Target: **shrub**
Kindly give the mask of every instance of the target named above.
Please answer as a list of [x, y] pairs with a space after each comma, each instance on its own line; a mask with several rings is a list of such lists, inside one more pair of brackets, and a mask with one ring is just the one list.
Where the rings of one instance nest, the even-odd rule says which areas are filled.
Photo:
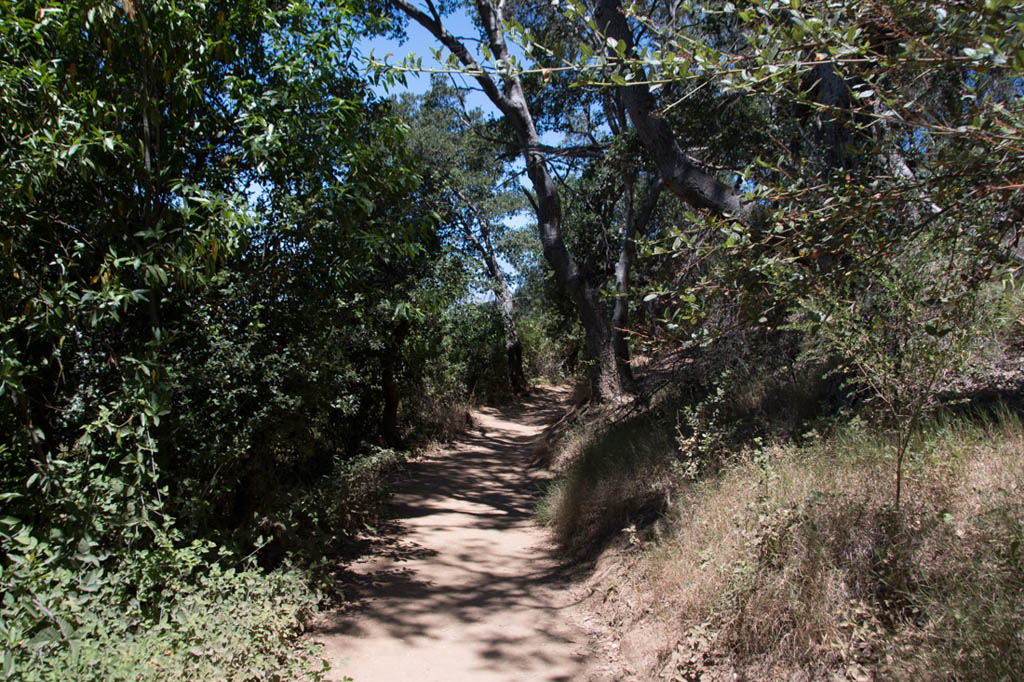
[[893, 244], [891, 256], [861, 271], [852, 270], [839, 280], [823, 278], [816, 292], [805, 297], [801, 304], [807, 323], [799, 325], [812, 332], [810, 353], [829, 363], [835, 356], [855, 372], [851, 379], [866, 389], [870, 401], [879, 407], [878, 413], [895, 435], [895, 468], [894, 507], [900, 507], [903, 467], [911, 437], [924, 417], [939, 404], [939, 396], [954, 377], [962, 373], [993, 328], [998, 307], [986, 300], [987, 288], [982, 286], [993, 271], [959, 240], [942, 241], [926, 235], [902, 244]]
[[[205, 540], [186, 541], [162, 511], [161, 492], [147, 475], [129, 477], [110, 474], [104, 466], [69, 457], [47, 460], [29, 483], [34, 524], [10, 516], [0, 519], [0, 544], [4, 553], [0, 569], [0, 638], [3, 642], [2, 670], [7, 678], [27, 680], [204, 680], [249, 679], [272, 680], [321, 679], [323, 665], [315, 660], [313, 645], [298, 641], [302, 618], [311, 614], [319, 598], [306, 585], [306, 575], [286, 568], [266, 574], [256, 567], [252, 556], [242, 561]], [[18, 506], [22, 496], [8, 492], [3, 497], [11, 506]]]

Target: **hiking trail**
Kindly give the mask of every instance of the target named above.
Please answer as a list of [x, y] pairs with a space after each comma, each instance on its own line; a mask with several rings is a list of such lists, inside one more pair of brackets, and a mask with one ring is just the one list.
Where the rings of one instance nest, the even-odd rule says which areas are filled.
[[453, 443], [411, 463], [396, 484], [392, 505], [393, 522], [384, 537], [375, 539], [372, 551], [345, 567], [345, 606], [323, 616], [314, 628], [314, 639], [324, 644], [323, 655], [331, 662], [330, 680], [351, 678], [356, 682], [555, 682], [583, 679], [588, 636], [575, 623], [572, 585], [561, 573], [551, 541], [533, 519], [533, 507], [546, 471], [530, 466], [534, 439], [564, 412], [569, 390], [563, 387], [540, 387], [510, 406], [481, 408], [472, 414], [472, 428]]

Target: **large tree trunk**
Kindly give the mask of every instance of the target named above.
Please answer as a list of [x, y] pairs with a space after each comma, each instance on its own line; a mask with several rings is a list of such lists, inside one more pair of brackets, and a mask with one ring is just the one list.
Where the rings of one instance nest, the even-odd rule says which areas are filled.
[[[561, 284], [575, 304], [584, 330], [588, 355], [592, 398], [597, 401], [618, 399], [623, 393], [612, 343], [611, 329], [602, 312], [597, 291], [586, 283], [564, 242], [561, 231], [561, 203], [555, 184], [547, 169], [541, 143], [519, 78], [514, 75], [503, 77], [501, 88], [480, 66], [462, 42], [447, 31], [432, 4], [428, 4], [431, 14], [418, 10], [405, 0], [393, 0], [394, 5], [433, 34], [474, 76], [487, 96], [502, 113], [514, 130], [519, 150], [523, 157], [534, 194], [532, 198], [544, 254]], [[476, 0], [476, 5], [487, 39], [488, 47], [495, 60], [509, 61], [510, 54], [503, 36], [502, 4], [496, 4], [488, 0]]]
[[[671, 127], [657, 112], [657, 104], [642, 76], [637, 85], [619, 86], [618, 91], [640, 140], [655, 162], [666, 188], [695, 208], [706, 209], [718, 214], [726, 213], [742, 219], [752, 219], [756, 206], [744, 202], [742, 193], [721, 182], [691, 162], [678, 143]], [[607, 37], [624, 41], [628, 54], [634, 51], [634, 37], [622, 12], [620, 0], [598, 0], [595, 13], [598, 27]]]

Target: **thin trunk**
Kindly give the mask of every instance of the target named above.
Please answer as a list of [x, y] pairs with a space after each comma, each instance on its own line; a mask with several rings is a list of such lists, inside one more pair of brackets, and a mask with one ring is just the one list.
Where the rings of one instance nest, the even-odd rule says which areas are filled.
[[[564, 242], [561, 230], [561, 203], [555, 184], [547, 169], [541, 143], [519, 78], [514, 75], [503, 77], [501, 88], [479, 65], [464, 44], [447, 31], [432, 3], [428, 3], [431, 15], [419, 10], [405, 0], [393, 0], [394, 5], [433, 34], [471, 72], [485, 93], [512, 126], [534, 193], [533, 200], [543, 251], [561, 284], [575, 304], [584, 329], [589, 360], [592, 398], [598, 401], [619, 398], [623, 392], [611, 343], [611, 330], [601, 311], [597, 291], [586, 283]], [[510, 55], [503, 34], [503, 4], [484, 0], [477, 0], [476, 5], [491, 54], [495, 60], [509, 61]]]
[[632, 386], [633, 380], [628, 343], [626, 334], [629, 321], [630, 274], [635, 254], [635, 236], [638, 229], [644, 229], [652, 216], [661, 187], [661, 181], [656, 181], [650, 194], [637, 212], [635, 204], [634, 177], [628, 177], [624, 179], [625, 187], [624, 193], [626, 201], [626, 224], [618, 260], [615, 267], [615, 289], [616, 295], [612, 318], [613, 337], [612, 343], [619, 369], [621, 379], [625, 385]]
[[513, 393], [527, 393], [528, 385], [523, 367], [523, 353], [513, 312], [514, 308], [514, 301], [511, 289], [498, 261], [493, 245], [489, 226], [478, 206], [459, 190], [455, 190], [456, 197], [466, 205], [473, 214], [480, 233], [479, 238], [474, 232], [471, 225], [463, 224], [464, 234], [483, 259], [487, 275], [491, 279], [499, 308], [505, 342], [508, 374], [510, 387]]
[[635, 244], [634, 240], [636, 227], [633, 190], [634, 178], [629, 177], [625, 179], [624, 195], [626, 202], [626, 223], [618, 260], [615, 267], [615, 300], [612, 318], [613, 336], [613, 346], [622, 379], [628, 386], [633, 382], [628, 344], [625, 331], [628, 324], [629, 312], [629, 284], [631, 267], [635, 254]]
[[390, 343], [386, 344], [381, 361], [381, 383], [384, 402], [381, 419], [380, 432], [385, 442], [391, 446], [398, 446], [401, 440], [398, 427], [398, 411], [401, 397], [396, 378], [396, 372], [400, 359], [401, 347], [409, 333], [411, 326], [409, 320], [402, 320], [396, 329]]
[[523, 358], [522, 345], [518, 335], [513, 313], [513, 298], [505, 277], [501, 276], [497, 281], [496, 293], [504, 334], [510, 388], [516, 393], [522, 394], [528, 392], [528, 385], [523, 367]]

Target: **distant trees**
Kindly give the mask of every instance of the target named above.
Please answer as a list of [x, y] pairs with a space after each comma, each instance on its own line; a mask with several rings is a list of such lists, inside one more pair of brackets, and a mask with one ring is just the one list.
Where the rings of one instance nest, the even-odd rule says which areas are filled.
[[487, 51], [496, 63], [509, 65], [505, 71], [494, 73], [484, 70], [464, 43], [446, 29], [442, 13], [429, 1], [424, 9], [406, 0], [396, 0], [393, 4], [396, 9], [431, 32], [475, 79], [488, 97], [500, 111], [513, 132], [516, 148], [524, 163], [533, 192], [531, 199], [545, 256], [576, 307], [583, 327], [590, 366], [591, 391], [596, 400], [615, 398], [622, 394], [623, 389], [612, 343], [612, 330], [603, 312], [598, 289], [586, 281], [575, 259], [567, 248], [562, 230], [562, 203], [559, 191], [546, 163], [546, 156], [523, 82], [513, 65], [512, 56], [505, 38], [505, 4], [479, 0], [475, 6]]
[[494, 294], [500, 316], [506, 352], [508, 384], [513, 393], [523, 393], [529, 388], [523, 365], [523, 345], [518, 333], [512, 285], [501, 262], [510, 256], [502, 253], [507, 222], [523, 207], [523, 197], [508, 176], [506, 165], [497, 159], [490, 139], [495, 135], [493, 122], [486, 121], [479, 110], [468, 111], [456, 91], [435, 78], [431, 91], [419, 98], [406, 97], [398, 103], [396, 111], [409, 126], [408, 145], [422, 178], [424, 206], [437, 213], [442, 237], [453, 248], [478, 264], [487, 286]]
[[[486, 0], [458, 5], [467, 9], [472, 4], [484, 44], [483, 52], [494, 66], [493, 70], [482, 66], [464, 41], [447, 31], [444, 12], [457, 6], [418, 5], [400, 0], [393, 5], [402, 14], [424, 26], [453, 55], [452, 62], [471, 76], [501, 113], [513, 147], [524, 163], [533, 192], [528, 195], [536, 217], [544, 255], [575, 307], [584, 332], [592, 396], [597, 401], [621, 397], [629, 380], [628, 352], [620, 326], [627, 322], [629, 273], [632, 265], [634, 221], [648, 221], [654, 204], [647, 207], [633, 195], [633, 180], [626, 170], [614, 193], [625, 198], [629, 206], [624, 209], [622, 245], [605, 270], [612, 270], [606, 276], [584, 271], [579, 254], [567, 247], [563, 199], [566, 189], [558, 187], [561, 180], [550, 167], [559, 158], [589, 159], [602, 156], [608, 134], [592, 130], [581, 133], [586, 142], [559, 149], [541, 143], [541, 124], [570, 135], [575, 132], [571, 120], [588, 120], [596, 112], [599, 119], [614, 115], [593, 92], [581, 98], [561, 88], [550, 102], [543, 99], [552, 72], [544, 66], [528, 77], [521, 73], [506, 39], [507, 27], [528, 21], [539, 27], [558, 12], [519, 3], [494, 3]], [[619, 302], [614, 315], [610, 314], [602, 291], [609, 281], [616, 282]], [[549, 34], [557, 37], [559, 49], [574, 51], [572, 31], [561, 35], [555, 30]], [[623, 122], [609, 118], [603, 124], [621, 130]], [[572, 102], [569, 107], [555, 102], [564, 98]]]

